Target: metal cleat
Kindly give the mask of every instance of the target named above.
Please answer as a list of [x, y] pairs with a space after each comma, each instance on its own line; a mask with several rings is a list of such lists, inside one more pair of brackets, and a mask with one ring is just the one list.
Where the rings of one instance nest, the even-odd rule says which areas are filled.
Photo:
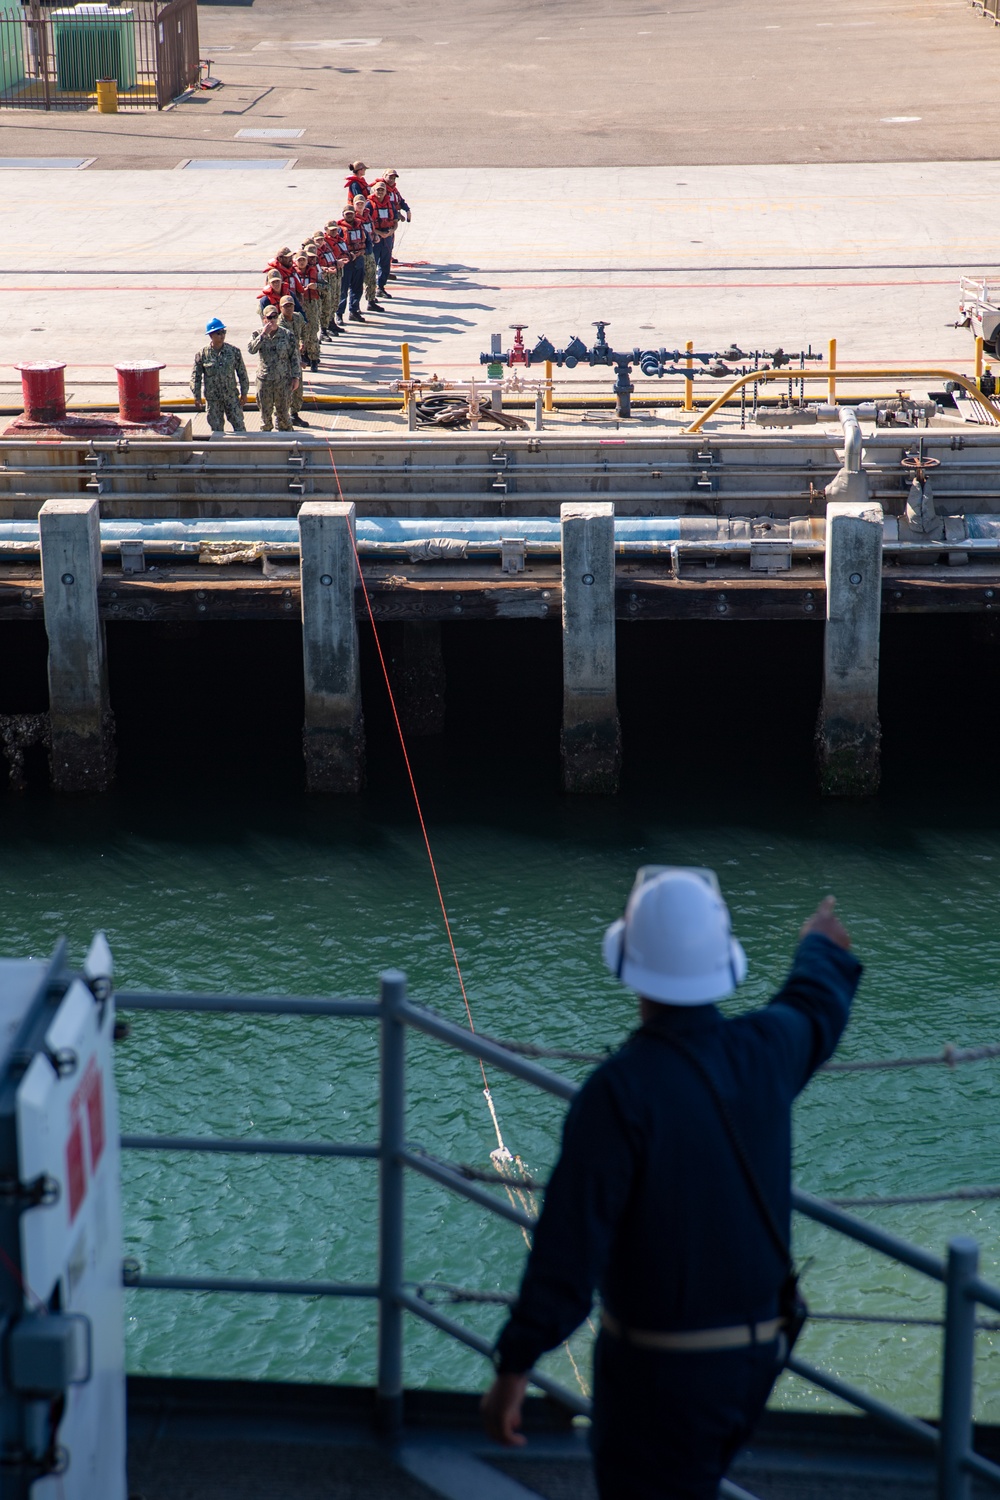
[[140, 540], [122, 540], [120, 544], [122, 574], [136, 574], [145, 572], [144, 543]]
[[522, 538], [501, 539], [501, 569], [504, 574], [517, 574], [524, 571], [526, 559], [526, 541]]

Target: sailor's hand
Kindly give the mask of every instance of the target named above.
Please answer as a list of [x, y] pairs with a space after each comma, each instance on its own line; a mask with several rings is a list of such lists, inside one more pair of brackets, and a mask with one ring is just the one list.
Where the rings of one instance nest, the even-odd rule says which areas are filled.
[[851, 938], [835, 913], [836, 898], [831, 895], [824, 898], [819, 904], [815, 913], [806, 920], [800, 931], [800, 940], [811, 933], [817, 933], [826, 937], [844, 949], [851, 949]]
[[197, 413], [205, 410], [205, 404], [204, 400], [196, 398], [194, 404], [194, 408]]
[[529, 1378], [526, 1374], [502, 1374], [497, 1376], [489, 1390], [481, 1399], [481, 1410], [487, 1435], [502, 1446], [520, 1447], [525, 1445], [526, 1439], [520, 1431], [522, 1406]]
[[298, 378], [294, 378], [291, 383], [291, 388], [293, 392], [298, 389], [300, 383]]

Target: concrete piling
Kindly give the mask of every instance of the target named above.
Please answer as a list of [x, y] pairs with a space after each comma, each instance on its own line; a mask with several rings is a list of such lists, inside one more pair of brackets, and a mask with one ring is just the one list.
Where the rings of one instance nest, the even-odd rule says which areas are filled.
[[364, 732], [360, 687], [358, 637], [355, 609], [356, 566], [354, 545], [355, 505], [343, 502], [306, 501], [298, 511], [301, 560], [301, 598], [305, 708], [303, 739], [307, 789], [313, 792], [357, 793], [363, 784], [365, 761]]
[[38, 512], [45, 623], [48, 640], [48, 667], [51, 777], [54, 789], [65, 792], [96, 792], [106, 790], [113, 781], [115, 765], [114, 725], [109, 702], [104, 629], [98, 611], [98, 588], [102, 573], [98, 499], [47, 500]]
[[616, 693], [615, 621], [614, 503], [570, 503], [561, 506], [563, 669], [563, 713], [561, 745], [564, 790], [571, 792], [609, 794], [618, 791], [621, 757], [621, 742]]
[[815, 742], [821, 791], [830, 796], [871, 795], [878, 790], [880, 778], [880, 727], [878, 713], [878, 684], [882, 569], [883, 511], [877, 503], [833, 501], [827, 505], [826, 562], [827, 611], [825, 628], [823, 694]]

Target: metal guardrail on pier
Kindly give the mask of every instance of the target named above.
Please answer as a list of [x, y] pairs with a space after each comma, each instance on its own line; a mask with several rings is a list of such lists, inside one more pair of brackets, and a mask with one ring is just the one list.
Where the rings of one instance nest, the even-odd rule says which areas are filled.
[[[379, 1019], [381, 1037], [379, 1141], [369, 1144], [212, 1137], [124, 1135], [123, 1148], [137, 1150], [378, 1159], [379, 1165], [379, 1269], [376, 1283], [129, 1273], [127, 1285], [152, 1290], [369, 1298], [378, 1302], [377, 1405], [380, 1425], [391, 1433], [401, 1426], [403, 1403], [403, 1315], [407, 1312], [488, 1358], [493, 1350], [490, 1342], [409, 1290], [405, 1272], [404, 1183], [407, 1169], [529, 1231], [535, 1221], [512, 1202], [500, 1201], [457, 1168], [406, 1145], [406, 1035], [408, 1027], [568, 1102], [579, 1086], [498, 1043], [468, 1030], [407, 999], [405, 975], [395, 970], [382, 974], [380, 999], [242, 997], [121, 991], [117, 996], [118, 1009], [132, 1010]], [[789, 1370], [937, 1455], [938, 1500], [969, 1500], [973, 1475], [1000, 1488], [1000, 1467], [974, 1451], [973, 1400], [977, 1307], [982, 1304], [1000, 1313], [1000, 1289], [978, 1276], [978, 1243], [967, 1237], [952, 1238], [944, 1260], [811, 1194], [794, 1189], [793, 1206], [798, 1213], [944, 1286], [944, 1331], [940, 1410], [936, 1424], [914, 1417], [794, 1355]], [[590, 1402], [536, 1369], [532, 1382], [575, 1414], [589, 1414]], [[727, 1480], [719, 1492], [729, 1500], [754, 1500]]]

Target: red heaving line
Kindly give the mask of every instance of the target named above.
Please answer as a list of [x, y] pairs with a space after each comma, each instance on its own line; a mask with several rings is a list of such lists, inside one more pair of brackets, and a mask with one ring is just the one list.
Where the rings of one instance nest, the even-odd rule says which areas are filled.
[[[349, 532], [357, 570], [397, 732], [443, 919], [451, 954], [468, 1020], [470, 1030], [475, 1032], [475, 1027], [438, 874], [394, 696], [359, 557], [353, 532]], [[339, 497], [343, 503], [344, 498], [331, 445], [327, 444]], [[479, 1063], [488, 1100], [490, 1099], [488, 1079], [481, 1058]], [[497, 1126], [498, 1140], [501, 1135]]]

